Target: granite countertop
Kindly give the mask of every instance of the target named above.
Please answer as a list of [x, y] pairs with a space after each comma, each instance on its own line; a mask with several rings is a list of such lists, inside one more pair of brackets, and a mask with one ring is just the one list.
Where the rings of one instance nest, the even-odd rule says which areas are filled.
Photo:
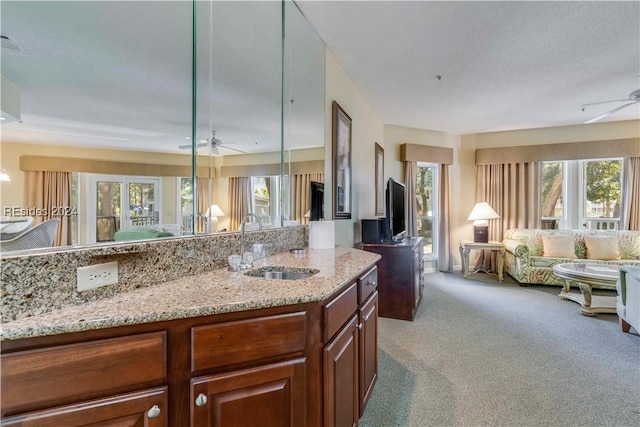
[[119, 294], [109, 298], [63, 309], [41, 315], [0, 324], [0, 340], [11, 340], [163, 321], [318, 301], [328, 298], [341, 286], [358, 277], [361, 272], [373, 266], [381, 257], [377, 254], [351, 248], [339, 248], [324, 250], [306, 249], [304, 254], [282, 253], [254, 262], [254, 269], [267, 266], [280, 266], [317, 269], [318, 273], [306, 279], [290, 280], [269, 279], [244, 275], [248, 270], [234, 272], [223, 269], [179, 279]]

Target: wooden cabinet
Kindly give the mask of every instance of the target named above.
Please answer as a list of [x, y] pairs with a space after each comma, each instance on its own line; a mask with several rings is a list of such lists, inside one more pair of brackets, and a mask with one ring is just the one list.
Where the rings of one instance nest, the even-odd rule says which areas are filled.
[[408, 238], [404, 242], [395, 244], [361, 244], [363, 250], [380, 254], [382, 258], [378, 263], [379, 316], [405, 320], [413, 320], [423, 295], [424, 281], [423, 277], [424, 267], [422, 258], [423, 250], [423, 238]]
[[361, 326], [358, 339], [359, 347], [359, 415], [361, 418], [363, 414], [377, 380], [378, 372], [378, 294], [376, 291], [359, 310], [359, 321]]
[[166, 332], [159, 332], [92, 341], [10, 353], [2, 356], [2, 403], [3, 425], [38, 426], [80, 426], [98, 424], [108, 426], [142, 425], [155, 426], [167, 426], [167, 387], [142, 388], [164, 384], [166, 377]]
[[[359, 419], [363, 414], [376, 382], [378, 373], [377, 351], [378, 347], [377, 332], [378, 301], [377, 282], [377, 269], [374, 268], [361, 277], [341, 294], [325, 306], [325, 337], [328, 341], [324, 348], [324, 381], [323, 385], [324, 395], [324, 427], [342, 427], [357, 426]], [[340, 328], [335, 327], [339, 324]]]
[[193, 403], [191, 412], [192, 426], [197, 427], [257, 426], [264, 427], [285, 427], [305, 425], [305, 359], [294, 359], [294, 360], [215, 375], [194, 378], [191, 382], [191, 391], [190, 396]]
[[[305, 422], [305, 400], [306, 396], [305, 359], [297, 357], [280, 363], [264, 363], [270, 360], [287, 358], [287, 355], [301, 355], [306, 348], [307, 311], [295, 312], [199, 326], [191, 328], [191, 373], [199, 373], [222, 368], [223, 373], [194, 377], [191, 381], [190, 399], [191, 425], [195, 427], [258, 426], [303, 426]], [[245, 369], [233, 368], [240, 364], [258, 365]]]
[[167, 386], [143, 391], [118, 395], [106, 398], [57, 407], [45, 410], [31, 412], [9, 417], [2, 418], [2, 426], [39, 427], [46, 427], [71, 426], [80, 427], [84, 426], [121, 427], [127, 426], [164, 427], [168, 426], [167, 395]]
[[338, 333], [335, 338], [326, 345], [324, 352], [324, 427], [343, 427], [356, 426], [359, 418], [358, 374], [359, 368], [358, 345], [358, 317], [355, 313]]
[[0, 425], [43, 427], [98, 425], [102, 426], [195, 427], [208, 426], [268, 427], [273, 426], [308, 427], [357, 425], [377, 379], [377, 314], [378, 310], [377, 271], [374, 267], [324, 301], [315, 301], [268, 308], [86, 331], [2, 342], [0, 413]]

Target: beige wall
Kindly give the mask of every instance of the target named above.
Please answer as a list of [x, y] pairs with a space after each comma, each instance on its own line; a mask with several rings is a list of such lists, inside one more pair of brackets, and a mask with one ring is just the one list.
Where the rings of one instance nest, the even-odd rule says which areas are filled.
[[[345, 72], [331, 52], [327, 48], [325, 66], [325, 182], [332, 183], [332, 103], [335, 99], [352, 120], [352, 132], [351, 163], [352, 175], [351, 220], [336, 220], [336, 246], [352, 246], [355, 242], [360, 240], [359, 220], [363, 218], [373, 218], [375, 209], [374, 172], [375, 156], [375, 142], [384, 147], [384, 134], [382, 120], [372, 109], [355, 84]], [[330, 218], [333, 214], [333, 192], [330, 184], [325, 191], [325, 217]], [[387, 169], [387, 159], [385, 155], [385, 172]]]

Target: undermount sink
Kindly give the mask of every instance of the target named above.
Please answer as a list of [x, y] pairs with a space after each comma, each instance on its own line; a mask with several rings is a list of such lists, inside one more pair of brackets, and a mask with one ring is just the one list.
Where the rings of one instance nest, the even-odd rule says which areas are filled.
[[295, 280], [307, 278], [319, 272], [319, 270], [313, 269], [278, 266], [268, 266], [249, 271], [244, 274], [248, 276], [284, 280]]

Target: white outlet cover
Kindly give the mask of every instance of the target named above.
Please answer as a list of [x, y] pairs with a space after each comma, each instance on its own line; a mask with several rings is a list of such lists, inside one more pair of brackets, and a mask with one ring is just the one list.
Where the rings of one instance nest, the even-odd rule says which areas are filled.
[[118, 262], [110, 262], [77, 268], [77, 288], [79, 292], [97, 288], [104, 286], [118, 283]]

